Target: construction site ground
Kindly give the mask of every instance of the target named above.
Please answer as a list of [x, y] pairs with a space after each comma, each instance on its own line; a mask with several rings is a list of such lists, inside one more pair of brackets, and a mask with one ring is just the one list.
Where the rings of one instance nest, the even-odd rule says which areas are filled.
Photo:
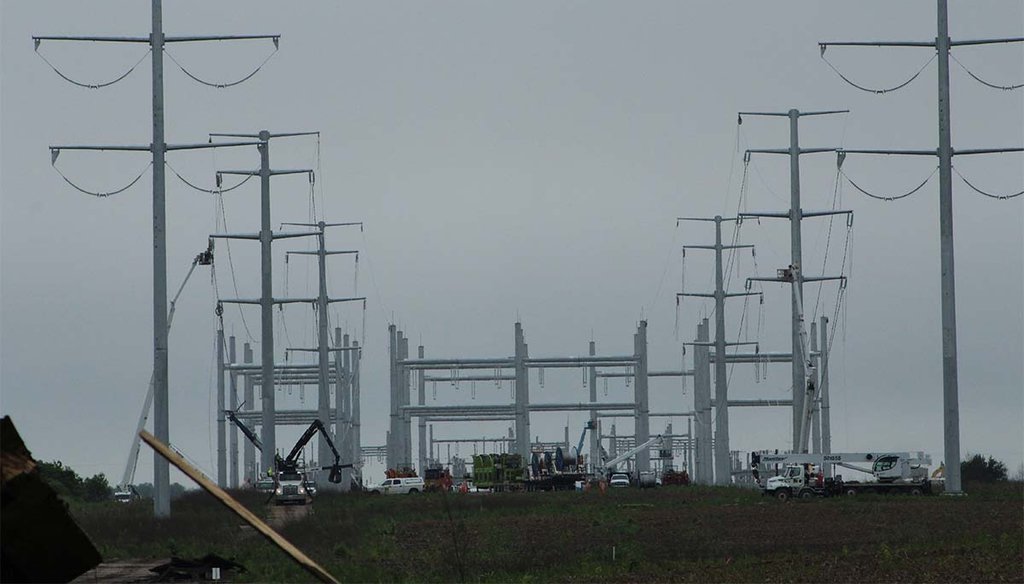
[[[266, 497], [252, 492], [234, 492], [240, 501], [263, 518], [271, 518], [282, 534], [342, 581], [366, 582], [425, 581], [545, 582], [644, 581], [685, 582], [1024, 582], [1024, 483], [1003, 483], [992, 485], [967, 485], [968, 496], [865, 496], [780, 502], [748, 489], [693, 487], [576, 492], [376, 496], [321, 493], [305, 514], [282, 514], [265, 505]], [[156, 560], [217, 554], [246, 566], [243, 581], [310, 581], [310, 576], [206, 493], [194, 492], [173, 503], [171, 519], [154, 520], [150, 503], [78, 505], [72, 511], [108, 562]]]

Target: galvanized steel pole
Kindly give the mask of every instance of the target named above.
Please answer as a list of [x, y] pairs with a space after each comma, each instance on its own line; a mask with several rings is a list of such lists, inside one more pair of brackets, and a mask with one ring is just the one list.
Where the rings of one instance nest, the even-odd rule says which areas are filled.
[[[649, 402], [647, 370], [648, 366], [647, 347], [647, 321], [641, 320], [636, 335], [636, 349], [637, 363], [635, 371], [636, 416], [635, 427], [635, 440], [638, 445], [648, 441], [650, 437], [649, 420]], [[651, 471], [649, 448], [645, 448], [636, 454], [636, 471], [641, 472]]]
[[950, 115], [949, 60], [950, 39], [948, 33], [948, 13], [947, 0], [937, 0], [937, 30], [936, 46], [938, 53], [939, 190], [942, 350], [943, 366], [944, 455], [945, 461], [945, 492], [958, 495], [961, 491], [959, 414], [954, 259], [951, 162], [952, 158]]
[[[153, 197], [152, 203], [153, 217], [153, 280], [154, 364], [154, 436], [165, 444], [170, 444], [169, 427], [169, 377], [167, 331], [166, 229], [165, 200], [165, 162], [166, 144], [164, 132], [164, 97], [163, 74], [164, 38], [162, 27], [162, 0], [152, 0], [151, 62], [152, 66], [152, 147]], [[154, 513], [157, 518], [170, 516], [170, 495], [169, 462], [162, 456], [154, 451]]]
[[715, 402], [715, 431], [714, 435], [715, 465], [715, 484], [724, 485], [731, 483], [727, 374], [725, 327], [725, 295], [723, 269], [722, 216], [715, 216], [715, 274], [716, 288], [714, 293], [715, 307]]
[[[239, 484], [238, 473], [238, 431], [233, 423], [231, 426], [227, 428], [229, 449], [228, 458], [228, 484], [229, 488], [238, 488]], [[237, 407], [238, 402], [237, 373], [233, 370], [229, 372], [229, 392], [228, 407], [233, 410]], [[236, 337], [232, 334], [228, 339], [228, 361], [233, 364], [235, 363], [237, 358], [236, 349]]]
[[[330, 428], [330, 418], [329, 351], [328, 299], [326, 266], [325, 223], [321, 220], [317, 225], [319, 231], [317, 256], [318, 256], [319, 292], [317, 300], [318, 320], [318, 418], [325, 428]], [[318, 462], [320, 467], [326, 467], [333, 464], [333, 455], [328, 444], [327, 438], [321, 433], [318, 442]], [[343, 418], [337, 418], [336, 424], [343, 427]], [[341, 397], [336, 394], [336, 400]]]
[[[350, 358], [350, 364], [351, 412], [351, 435], [352, 461], [361, 460], [361, 434], [360, 385], [361, 353], [359, 341], [353, 341], [352, 345], [355, 349]], [[362, 485], [362, 477], [360, 467], [353, 470], [359, 484]]]
[[798, 127], [800, 112], [791, 108], [788, 112], [790, 124], [790, 173], [791, 199], [790, 214], [791, 248], [791, 265], [802, 268], [796, 271], [791, 285], [792, 289], [791, 301], [792, 311], [791, 316], [792, 366], [793, 432], [793, 441], [794, 451], [798, 448], [805, 384], [805, 360], [800, 341], [800, 317], [797, 298], [803, 296], [802, 243], [802, 216], [800, 186], [800, 169], [799, 164], [800, 152]]
[[216, 430], [217, 436], [217, 485], [223, 488], [227, 486], [226, 442], [225, 413], [225, 388], [224, 348], [225, 342], [223, 329], [218, 328], [215, 334], [217, 366], [217, 390], [216, 403], [217, 407], [216, 418], [217, 426]]
[[[600, 442], [598, 424], [598, 415], [597, 410], [591, 409], [589, 416], [590, 423], [589, 450], [590, 464], [596, 468], [596, 464], [600, 461]], [[589, 368], [589, 375], [588, 382], [590, 403], [597, 403], [597, 369], [593, 366]], [[593, 340], [589, 342], [589, 356], [596, 356], [596, 344]]]
[[260, 437], [263, 445], [261, 452], [261, 468], [263, 472], [274, 469], [276, 449], [274, 359], [272, 273], [272, 236], [271, 223], [270, 180], [271, 176], [269, 146], [270, 132], [262, 129], [259, 133], [260, 170], [259, 174], [261, 181], [261, 229], [260, 233], [261, 255], [261, 360], [262, 374], [261, 393], [262, 421]]
[[[251, 441], [246, 440], [243, 445], [243, 463], [245, 480], [254, 484], [258, 480], [255, 462], [255, 449]], [[244, 378], [243, 397], [244, 402], [243, 411], [252, 411], [254, 408], [254, 386], [251, 376], [245, 374]], [[243, 346], [243, 362], [250, 365], [253, 361], [253, 352], [250, 343], [246, 342]]]
[[[418, 452], [418, 470], [422, 477], [427, 467], [426, 419], [423, 415], [417, 417], [418, 423], [417, 448]], [[417, 373], [417, 401], [418, 405], [422, 406], [426, 405], [425, 394], [425, 381], [426, 371], [420, 369]], [[425, 355], [423, 345], [419, 345], [417, 351], [417, 355], [419, 359], [423, 359]]]
[[[814, 379], [814, 386], [820, 389], [812, 396], [813, 400], [811, 407], [812, 416], [811, 419], [811, 453], [821, 453], [821, 435], [820, 386], [818, 379]], [[820, 353], [816, 355], [818, 351], [818, 325], [815, 321], [810, 323], [810, 345], [811, 361], [815, 371], [814, 376], [817, 377], [817, 372], [821, 372], [820, 357]]]

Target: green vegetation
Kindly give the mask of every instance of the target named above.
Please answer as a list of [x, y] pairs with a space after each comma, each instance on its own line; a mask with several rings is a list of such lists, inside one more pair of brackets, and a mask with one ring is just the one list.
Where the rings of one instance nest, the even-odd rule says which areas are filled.
[[75, 471], [59, 461], [41, 462], [37, 465], [41, 476], [64, 500], [73, 500], [89, 502], [98, 502], [110, 500], [113, 495], [113, 490], [103, 473], [82, 479]]
[[964, 482], [989, 482], [1006, 481], [1008, 477], [1007, 469], [1004, 463], [995, 459], [990, 456], [986, 459], [982, 454], [975, 454], [970, 456], [961, 463], [961, 477]]
[[[917, 582], [1016, 581], [1024, 580], [1024, 484], [1012, 482], [967, 484], [968, 497], [863, 496], [782, 503], [746, 489], [672, 486], [649, 490], [626, 489], [580, 493], [428, 494], [394, 497], [321, 494], [307, 515], [281, 525], [280, 533], [342, 580], [360, 582], [471, 581], [475, 582], [624, 581], [704, 582], [709, 581], [913, 581]], [[209, 552], [234, 559], [249, 568], [245, 578], [252, 581], [307, 581], [311, 579], [280, 552], [205, 493], [192, 491], [174, 503], [171, 519], [154, 520], [150, 503], [81, 505], [72, 510], [107, 560], [201, 556]], [[265, 519], [274, 511], [263, 496], [250, 491], [233, 493], [241, 502]]]

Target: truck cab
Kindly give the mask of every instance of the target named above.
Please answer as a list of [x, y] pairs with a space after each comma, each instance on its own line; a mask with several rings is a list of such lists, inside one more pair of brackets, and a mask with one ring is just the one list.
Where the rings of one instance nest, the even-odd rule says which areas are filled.
[[287, 505], [291, 504], [303, 505], [307, 503], [311, 498], [306, 486], [306, 482], [302, 473], [289, 469], [279, 472], [274, 493], [274, 502], [278, 505]]

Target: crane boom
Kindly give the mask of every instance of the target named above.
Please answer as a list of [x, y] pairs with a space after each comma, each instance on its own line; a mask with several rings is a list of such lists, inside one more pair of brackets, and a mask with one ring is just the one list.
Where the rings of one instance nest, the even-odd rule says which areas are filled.
[[643, 443], [608, 461], [604, 462], [601, 469], [602, 473], [607, 469], [612, 468], [619, 463], [633, 456], [639, 452], [657, 443], [662, 443], [663, 439], [663, 435], [659, 435]]
[[258, 435], [235, 415], [235, 411], [231, 410], [225, 410], [226, 417], [237, 426], [240, 430], [250, 441], [254, 445], [256, 449], [262, 452], [262, 443]]

